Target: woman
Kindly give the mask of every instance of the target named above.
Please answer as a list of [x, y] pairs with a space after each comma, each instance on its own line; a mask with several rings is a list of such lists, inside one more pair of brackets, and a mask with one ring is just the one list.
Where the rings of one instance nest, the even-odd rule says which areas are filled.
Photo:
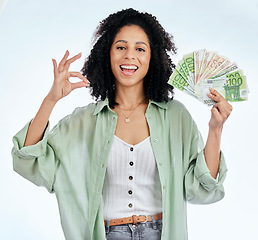
[[[80, 58], [81, 53], [69, 59], [68, 50], [59, 64], [53, 58], [54, 74], [54, 83], [34, 119], [21, 130], [14, 138], [13, 158], [15, 171], [34, 183], [45, 186], [50, 192], [55, 192], [59, 206], [62, 225], [66, 239], [167, 239], [182, 240], [187, 239], [186, 212], [186, 200], [193, 203], [204, 204], [215, 202], [223, 198], [224, 192], [222, 184], [227, 171], [223, 156], [220, 151], [220, 139], [224, 122], [230, 114], [232, 108], [220, 94], [212, 89], [209, 97], [217, 102], [212, 109], [207, 141], [204, 149], [201, 137], [193, 120], [183, 105], [169, 97], [174, 89], [166, 83], [175, 67], [167, 53], [176, 51], [172, 36], [167, 33], [152, 15], [128, 9], [111, 15], [101, 22], [95, 34], [95, 44], [82, 69], [83, 74], [69, 71], [70, 64]], [[63, 119], [49, 132], [48, 119], [56, 103], [75, 89], [91, 86], [92, 94], [99, 101], [77, 109], [70, 115]], [[69, 83], [69, 77], [77, 77], [82, 80], [76, 83]]]

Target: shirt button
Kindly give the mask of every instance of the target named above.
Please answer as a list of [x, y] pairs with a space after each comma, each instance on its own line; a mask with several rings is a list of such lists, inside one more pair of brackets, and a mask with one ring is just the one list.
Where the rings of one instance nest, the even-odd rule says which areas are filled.
[[133, 176], [129, 176], [129, 180], [133, 180]]
[[133, 151], [134, 150], [133, 147], [130, 147], [130, 151]]
[[131, 161], [129, 164], [131, 165], [129, 166], [133, 166], [134, 164], [135, 163]]
[[127, 207], [132, 208], [133, 206], [133, 204], [131, 203], [127, 205], [129, 206]]
[[132, 190], [130, 190], [127, 192], [131, 195], [132, 194]]
[[102, 169], [105, 165], [103, 164], [101, 164]]
[[112, 118], [114, 121], [115, 117], [115, 116], [113, 116]]
[[159, 164], [161, 167], [163, 163], [161, 162]]
[[158, 142], [158, 139], [154, 139], [154, 142]]

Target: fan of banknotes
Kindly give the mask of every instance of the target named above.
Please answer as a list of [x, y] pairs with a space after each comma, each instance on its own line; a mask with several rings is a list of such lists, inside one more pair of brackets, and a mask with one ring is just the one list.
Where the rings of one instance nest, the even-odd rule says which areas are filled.
[[246, 82], [246, 78], [243, 74], [242, 70], [240, 70], [236, 63], [232, 62], [227, 58], [215, 52], [207, 51], [206, 49], [202, 49], [183, 56], [183, 60], [180, 60], [175, 70], [171, 76], [168, 83], [186, 93], [187, 93], [208, 105], [215, 105], [214, 101], [208, 97], [209, 89], [212, 88], [216, 89], [227, 101], [235, 102], [240, 101], [246, 101], [248, 96], [249, 91]]

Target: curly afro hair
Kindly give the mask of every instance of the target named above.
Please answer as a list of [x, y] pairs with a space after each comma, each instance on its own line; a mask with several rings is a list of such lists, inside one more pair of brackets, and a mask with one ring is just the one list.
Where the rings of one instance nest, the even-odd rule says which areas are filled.
[[175, 67], [168, 53], [175, 54], [177, 50], [173, 41], [173, 36], [167, 33], [157, 20], [155, 16], [147, 13], [143, 13], [130, 8], [118, 12], [110, 15], [100, 23], [96, 30], [94, 37], [94, 41], [95, 43], [81, 70], [83, 75], [86, 76], [91, 83], [91, 94], [96, 100], [100, 99], [102, 100], [109, 99], [109, 104], [111, 108], [118, 104], [115, 100], [116, 87], [115, 86], [115, 79], [111, 69], [110, 56], [110, 50], [116, 35], [123, 26], [137, 25], [142, 28], [148, 37], [151, 50], [151, 57], [148, 71], [144, 79], [144, 90], [146, 98], [159, 102], [168, 101], [171, 92], [173, 97], [173, 87], [167, 83]]

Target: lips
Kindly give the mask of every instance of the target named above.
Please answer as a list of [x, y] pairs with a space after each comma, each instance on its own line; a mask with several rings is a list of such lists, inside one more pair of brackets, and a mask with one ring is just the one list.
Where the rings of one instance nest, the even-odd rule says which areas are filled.
[[131, 76], [138, 70], [138, 66], [129, 64], [123, 64], [125, 65], [120, 65], [120, 69], [121, 69], [123, 74], [127, 76]]

